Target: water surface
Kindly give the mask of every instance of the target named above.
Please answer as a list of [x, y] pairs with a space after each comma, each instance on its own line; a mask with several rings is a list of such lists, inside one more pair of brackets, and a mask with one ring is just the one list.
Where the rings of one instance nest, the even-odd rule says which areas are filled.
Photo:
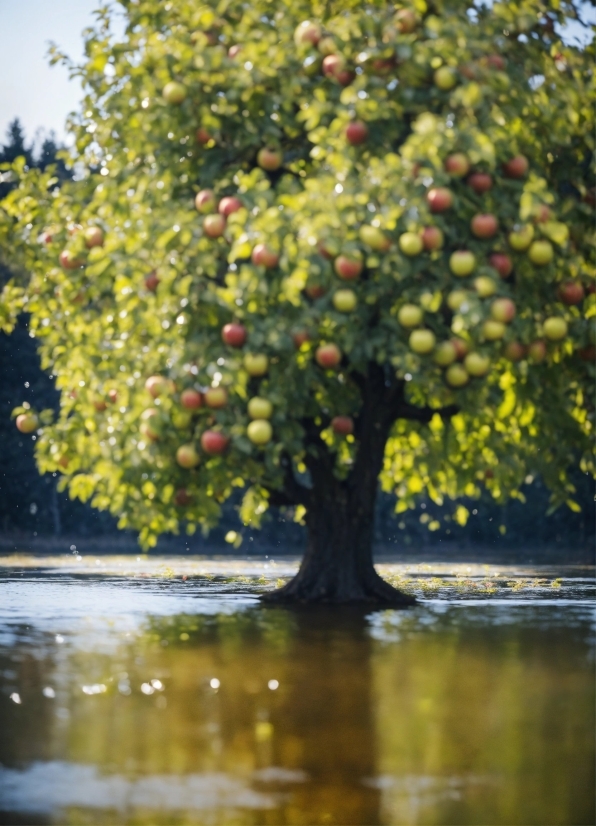
[[420, 596], [420, 605], [407, 611], [295, 610], [260, 606], [257, 595], [293, 573], [295, 560], [73, 557], [11, 557], [0, 562], [0, 824], [303, 824], [594, 824], [594, 583], [592, 570], [468, 565], [384, 565], [382, 573]]

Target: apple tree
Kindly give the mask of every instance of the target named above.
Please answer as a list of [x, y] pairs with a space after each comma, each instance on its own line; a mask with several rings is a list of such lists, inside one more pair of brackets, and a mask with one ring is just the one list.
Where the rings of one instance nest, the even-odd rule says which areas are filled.
[[308, 544], [299, 574], [272, 600], [407, 602], [374, 571], [371, 547], [377, 487], [395, 494], [398, 513], [424, 493], [461, 523], [468, 511], [454, 500], [488, 490], [497, 501], [518, 496], [526, 475], [538, 472], [552, 490], [553, 504], [576, 508], [569, 469], [592, 472], [595, 282], [593, 215], [593, 49], [568, 46], [557, 32], [577, 13], [569, 0], [549, 5], [533, 0], [484, 6], [459, 0], [413, 1], [402, 5], [344, 0], [278, 2], [119, 0], [126, 30], [119, 38], [110, 30], [110, 11], [98, 10], [96, 28], [85, 33], [85, 61], [69, 68], [85, 88], [81, 109], [70, 117], [72, 182], [14, 163], [3, 175], [15, 184], [0, 206], [0, 242], [17, 275], [3, 290], [0, 318], [6, 331], [25, 310], [44, 363], [61, 392], [60, 415], [17, 408], [17, 427], [35, 434], [39, 470], [60, 474], [71, 495], [118, 515], [121, 527], [138, 529], [143, 546], [153, 546], [159, 533], [212, 527], [235, 488], [243, 489], [242, 519], [256, 525], [268, 507], [288, 507], [307, 524]]

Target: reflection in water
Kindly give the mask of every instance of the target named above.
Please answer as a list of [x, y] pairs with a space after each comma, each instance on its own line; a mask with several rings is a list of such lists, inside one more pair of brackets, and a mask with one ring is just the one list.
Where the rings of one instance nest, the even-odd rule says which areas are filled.
[[[586, 600], [534, 604], [521, 601], [430, 602], [407, 612], [384, 611], [369, 615], [342, 609], [292, 610], [260, 607], [248, 589], [238, 597], [211, 582], [180, 586], [159, 580], [141, 584], [98, 578], [91, 580], [8, 576], [0, 584], [13, 610], [0, 612], [0, 822], [92, 824], [582, 824], [594, 823], [594, 745], [593, 617]], [[9, 699], [18, 692], [21, 705]]]

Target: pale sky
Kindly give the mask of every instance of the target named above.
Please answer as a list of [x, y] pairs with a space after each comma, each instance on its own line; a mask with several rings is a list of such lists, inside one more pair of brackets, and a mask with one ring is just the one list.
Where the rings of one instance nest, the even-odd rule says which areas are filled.
[[[100, 5], [100, 0], [0, 0], [0, 145], [4, 142], [7, 126], [17, 116], [23, 124], [29, 141], [42, 129], [45, 134], [53, 130], [61, 141], [65, 138], [64, 123], [69, 112], [77, 108], [82, 93], [78, 82], [70, 81], [65, 66], [48, 66], [47, 53], [50, 41], [55, 41], [60, 48], [77, 61], [82, 57], [82, 30], [93, 23], [92, 11]], [[567, 35], [571, 37], [579, 36], [584, 43], [588, 34], [577, 24]], [[588, 3], [582, 3], [584, 18], [594, 20], [596, 10]]]

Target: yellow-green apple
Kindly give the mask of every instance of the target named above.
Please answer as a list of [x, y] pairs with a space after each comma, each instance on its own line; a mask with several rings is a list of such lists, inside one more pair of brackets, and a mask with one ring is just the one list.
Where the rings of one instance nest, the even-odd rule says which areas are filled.
[[346, 138], [349, 143], [354, 146], [363, 144], [367, 140], [369, 133], [368, 127], [361, 121], [351, 121], [346, 128], [345, 133]]
[[391, 241], [379, 228], [368, 225], [364, 225], [360, 227], [359, 234], [361, 241], [366, 244], [374, 250], [380, 252], [385, 252], [391, 247]]
[[202, 190], [195, 195], [195, 206], [198, 210], [206, 215], [214, 212], [217, 208], [217, 201], [215, 197], [215, 194], [212, 189], [200, 189]]
[[567, 321], [560, 317], [549, 317], [544, 322], [543, 327], [543, 331], [546, 338], [552, 341], [560, 341], [567, 335], [568, 329]]
[[482, 328], [482, 332], [485, 339], [489, 341], [496, 341], [501, 339], [505, 336], [507, 328], [503, 322], [489, 319], [484, 322]]
[[173, 499], [175, 505], [179, 507], [186, 507], [191, 504], [193, 497], [185, 488], [177, 489]]
[[156, 272], [152, 270], [145, 278], [145, 286], [148, 291], [155, 292], [160, 282]]
[[269, 421], [265, 419], [255, 419], [247, 426], [247, 436], [252, 443], [259, 446], [263, 446], [270, 442], [272, 437], [272, 427]]
[[525, 156], [520, 154], [512, 158], [503, 164], [503, 171], [506, 177], [516, 179], [521, 179], [527, 174], [529, 167], [529, 161]]
[[488, 357], [475, 352], [471, 352], [464, 358], [464, 366], [468, 374], [477, 377], [482, 377], [490, 370], [490, 360]]
[[246, 370], [251, 377], [259, 377], [264, 375], [268, 372], [269, 360], [265, 354], [256, 354], [248, 353], [244, 356], [243, 363]]
[[476, 258], [472, 252], [464, 250], [459, 250], [451, 254], [449, 261], [449, 266], [452, 273], [459, 277], [465, 277], [471, 275], [476, 266]]
[[508, 343], [505, 348], [504, 352], [504, 356], [509, 360], [513, 362], [517, 362], [524, 358], [526, 354], [526, 347], [518, 341], [514, 341]]
[[422, 330], [415, 330], [410, 334], [409, 341], [409, 347], [414, 352], [421, 355], [425, 355], [431, 352], [435, 348], [436, 340], [434, 333], [429, 330]]
[[464, 153], [459, 152], [448, 156], [445, 161], [444, 165], [445, 171], [449, 173], [452, 177], [462, 178], [466, 176], [470, 169], [470, 162], [468, 158]]
[[249, 400], [248, 405], [248, 413], [251, 419], [270, 419], [273, 412], [273, 407], [271, 402], [265, 398], [256, 396]]
[[159, 411], [155, 408], [151, 408], [144, 411], [141, 416], [141, 424], [139, 429], [142, 436], [152, 441], [157, 441], [160, 437], [162, 430], [162, 423]]
[[449, 189], [442, 187], [438, 187], [430, 190], [427, 194], [427, 202], [431, 212], [436, 213], [444, 212], [452, 207], [453, 203], [453, 193]]
[[280, 148], [267, 146], [258, 151], [257, 158], [257, 163], [264, 171], [275, 171], [281, 167], [283, 162], [283, 153]]
[[423, 318], [423, 311], [419, 306], [412, 304], [405, 304], [399, 309], [397, 317], [399, 322], [403, 327], [412, 328], [419, 326], [422, 322]]
[[493, 319], [500, 322], [508, 323], [512, 321], [516, 314], [516, 305], [510, 298], [498, 298], [491, 303], [490, 312]]
[[186, 444], [179, 447], [176, 452], [176, 461], [182, 468], [189, 469], [195, 468], [200, 463], [200, 458], [193, 444]]
[[447, 303], [449, 308], [454, 312], [460, 309], [461, 305], [467, 301], [469, 297], [467, 292], [463, 290], [454, 290], [449, 293], [447, 297]]
[[337, 46], [333, 37], [329, 36], [325, 36], [321, 38], [318, 44], [318, 50], [321, 54], [326, 56], [331, 55], [337, 52]]
[[315, 358], [320, 367], [327, 368], [334, 368], [338, 366], [341, 361], [342, 355], [341, 351], [333, 342], [328, 344], [319, 346], [315, 353]]
[[223, 387], [220, 386], [216, 387], [212, 387], [207, 389], [204, 394], [205, 405], [213, 409], [220, 409], [226, 406], [228, 401], [228, 395], [226, 389]]
[[246, 342], [247, 336], [247, 330], [242, 324], [235, 322], [225, 324], [222, 329], [221, 334], [223, 342], [229, 346], [240, 347]]
[[442, 66], [434, 72], [434, 82], [437, 87], [443, 91], [449, 91], [457, 84], [457, 75], [454, 69], [447, 66]]
[[218, 214], [212, 214], [205, 217], [203, 221], [203, 227], [205, 234], [211, 238], [216, 238], [220, 237], [224, 234], [226, 226], [226, 220], [225, 216]]
[[413, 257], [421, 253], [424, 247], [422, 239], [419, 234], [412, 232], [404, 232], [399, 238], [399, 248], [405, 255]]
[[170, 81], [164, 86], [162, 94], [164, 99], [168, 104], [177, 105], [181, 104], [186, 98], [187, 94], [187, 90], [184, 84], [174, 81]]
[[493, 279], [487, 276], [478, 276], [473, 283], [477, 294], [482, 298], [486, 298], [494, 295], [497, 291], [497, 284]]
[[273, 250], [265, 244], [261, 243], [256, 245], [252, 251], [251, 256], [252, 263], [258, 266], [263, 266], [266, 268], [272, 268], [276, 267], [279, 261], [279, 255]]
[[185, 408], [190, 410], [199, 408], [202, 406], [203, 400], [202, 394], [194, 388], [188, 388], [182, 391], [180, 398], [181, 405]]
[[463, 366], [459, 364], [453, 364], [447, 368], [445, 375], [446, 380], [449, 385], [455, 388], [459, 388], [465, 386], [469, 381], [469, 374]]
[[59, 258], [59, 262], [62, 267], [66, 270], [73, 270], [78, 269], [83, 266], [84, 262], [81, 260], [76, 258], [71, 251], [67, 250], [63, 250], [60, 254]]
[[433, 355], [433, 361], [438, 365], [442, 367], [447, 367], [455, 361], [457, 357], [457, 352], [454, 344], [450, 341], [443, 341], [436, 346]]
[[220, 455], [225, 452], [229, 444], [229, 438], [219, 431], [217, 430], [206, 430], [201, 436], [200, 442], [203, 450], [209, 455]]
[[235, 196], [227, 196], [222, 198], [218, 206], [218, 212], [226, 217], [240, 210], [244, 204]]
[[175, 428], [181, 430], [186, 430], [192, 425], [192, 413], [186, 409], [182, 410], [175, 408], [171, 412], [171, 421]]
[[85, 246], [90, 249], [94, 247], [103, 246], [104, 240], [104, 234], [100, 227], [94, 226], [90, 226], [85, 229], [84, 234]]
[[496, 270], [503, 279], [506, 279], [511, 273], [513, 269], [513, 263], [511, 259], [508, 255], [501, 253], [493, 253], [489, 258], [490, 265]]
[[531, 262], [536, 266], [543, 266], [551, 262], [554, 256], [554, 252], [552, 244], [546, 240], [537, 240], [532, 243], [528, 251], [528, 256]]
[[566, 281], [558, 288], [558, 297], [563, 303], [570, 306], [581, 303], [585, 296], [584, 286], [578, 281]]
[[161, 375], [153, 375], [148, 378], [145, 383], [145, 388], [154, 399], [164, 394], [172, 392], [174, 388], [172, 381]]
[[532, 225], [527, 224], [515, 228], [514, 231], [510, 233], [508, 238], [510, 246], [515, 250], [519, 252], [524, 251], [529, 248], [534, 236], [534, 229]]
[[16, 422], [16, 426], [19, 431], [25, 434], [31, 433], [38, 429], [39, 425], [39, 420], [36, 414], [29, 412], [17, 415]]
[[480, 195], [485, 193], [491, 189], [493, 185], [493, 180], [490, 174], [478, 172], [474, 172], [466, 181], [476, 194]]
[[353, 311], [357, 304], [357, 297], [353, 290], [347, 289], [342, 289], [335, 292], [332, 299], [334, 308], [340, 312], [348, 313]]
[[444, 244], [444, 236], [442, 231], [437, 227], [432, 226], [424, 228], [421, 236], [423, 244], [425, 250], [430, 251], [440, 250]]
[[461, 361], [466, 355], [469, 349], [467, 343], [460, 338], [455, 337], [450, 340], [456, 351], [456, 356], [458, 361]]
[[529, 345], [528, 350], [528, 357], [532, 362], [537, 363], [542, 362], [546, 356], [546, 346], [544, 341], [540, 340], [536, 340]]
[[345, 253], [338, 256], [334, 262], [334, 268], [337, 275], [344, 280], [353, 280], [359, 277], [363, 269], [363, 263], [361, 254]]
[[294, 40], [297, 46], [304, 45], [316, 46], [322, 35], [322, 29], [319, 23], [315, 22], [316, 21], [305, 20], [298, 25], [294, 33]]
[[477, 214], [472, 218], [470, 226], [472, 233], [478, 238], [485, 239], [493, 237], [498, 232], [498, 221], [495, 215], [488, 213], [490, 214]]
[[339, 435], [348, 435], [353, 433], [354, 427], [354, 423], [352, 417], [340, 415], [341, 416], [335, 416], [331, 421], [332, 430]]

